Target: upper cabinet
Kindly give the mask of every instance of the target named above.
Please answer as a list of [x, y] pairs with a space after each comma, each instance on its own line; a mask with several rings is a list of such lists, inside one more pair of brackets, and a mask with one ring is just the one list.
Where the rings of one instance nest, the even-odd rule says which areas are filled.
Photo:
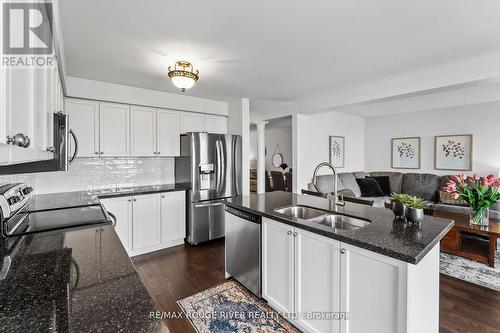
[[[30, 48], [28, 43], [23, 38], [23, 26], [11, 25], [8, 38], [17, 41], [13, 47], [11, 40], [9, 45], [14, 51], [7, 58], [12, 60], [8, 62], [2, 61], [0, 75], [0, 164], [10, 164], [51, 159], [53, 155], [52, 151], [54, 143], [53, 122], [53, 113], [63, 111], [62, 98], [63, 94], [55, 46], [45, 52], [40, 52]], [[43, 20], [49, 20], [45, 6], [46, 4], [37, 0], [30, 12], [39, 12]], [[41, 42], [44, 45], [58, 45], [54, 31], [50, 31]], [[7, 17], [14, 14], [7, 6], [0, 6], [0, 17]], [[14, 50], [21, 47], [23, 49], [18, 52]], [[51, 18], [56, 21], [57, 14]], [[25, 59], [31, 59], [29, 63]], [[55, 24], [51, 24], [52, 29]]]
[[176, 111], [166, 110], [162, 109], [158, 109], [157, 114], [157, 156], [180, 156], [180, 112]]
[[[114, 103], [92, 101], [72, 98], [67, 98], [65, 102], [66, 112], [69, 116], [70, 126], [77, 136], [78, 142], [78, 157], [116, 157], [123, 156], [146, 157], [174, 157], [180, 155], [180, 135], [187, 132], [204, 132], [222, 134], [227, 134], [227, 117], [222, 116], [172, 110]], [[75, 149], [70, 142], [71, 155]]]
[[156, 109], [136, 106], [131, 106], [131, 125], [130, 129], [131, 147], [131, 156], [155, 156], [157, 152], [156, 148], [157, 144], [157, 113]]
[[[69, 114], [69, 124], [76, 136], [78, 141], [78, 157], [91, 157], [99, 155], [99, 103], [93, 101], [74, 99], [66, 99], [65, 104], [66, 114]], [[72, 141], [70, 141], [70, 154], [72, 155], [74, 151], [74, 145]]]
[[128, 156], [130, 151], [129, 143], [130, 123], [130, 108], [128, 105], [111, 103], [100, 103], [99, 112], [99, 128], [100, 156]]
[[180, 130], [182, 135], [188, 132], [205, 132], [205, 118], [203, 114], [199, 113], [185, 112], [181, 112], [180, 119]]
[[223, 116], [211, 115], [205, 115], [205, 131], [209, 133], [223, 134], [227, 134], [227, 117]]

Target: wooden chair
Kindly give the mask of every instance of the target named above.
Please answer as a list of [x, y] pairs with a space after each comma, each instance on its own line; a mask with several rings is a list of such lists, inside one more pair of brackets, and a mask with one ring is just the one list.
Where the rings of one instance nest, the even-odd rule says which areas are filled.
[[278, 171], [271, 171], [271, 175], [273, 182], [273, 190], [276, 191], [285, 191], [285, 185], [284, 176], [282, 172]]

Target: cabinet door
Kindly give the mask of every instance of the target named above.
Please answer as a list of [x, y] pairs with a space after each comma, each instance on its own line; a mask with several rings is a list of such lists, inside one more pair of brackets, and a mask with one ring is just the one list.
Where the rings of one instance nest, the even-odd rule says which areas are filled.
[[227, 117], [223, 116], [209, 115], [205, 115], [205, 131], [209, 133], [222, 134], [227, 134]]
[[187, 112], [181, 112], [180, 118], [181, 134], [184, 134], [188, 132], [205, 132], [204, 116], [203, 114]]
[[157, 128], [156, 123], [156, 109], [151, 108], [132, 106], [130, 111], [131, 115], [131, 156], [156, 156], [156, 132]]
[[121, 242], [128, 253], [130, 253], [132, 248], [131, 244], [132, 240], [132, 197], [119, 197], [117, 198], [102, 199], [99, 201], [104, 205], [105, 209], [115, 215], [116, 221], [115, 230]]
[[180, 113], [176, 111], [165, 110], [159, 109], [157, 112], [157, 155], [162, 156], [180, 156]]
[[406, 277], [404, 263], [381, 255], [346, 244], [341, 243], [342, 252], [341, 257], [341, 311], [349, 313], [350, 319], [341, 321], [341, 332], [346, 333], [356, 333], [375, 332], [394, 333], [406, 331], [405, 324], [406, 307], [405, 294], [405, 285]]
[[125, 156], [129, 155], [129, 138], [130, 108], [128, 105], [109, 103], [100, 103], [99, 110], [99, 128], [100, 156]]
[[[69, 126], [74, 132], [78, 140], [78, 157], [95, 157], [99, 155], [99, 106], [98, 102], [85, 100], [73, 99], [65, 99], [65, 111], [69, 118]], [[74, 151], [74, 142], [70, 138], [69, 142], [70, 156], [72, 156]]]
[[160, 194], [152, 194], [150, 195], [139, 195], [133, 197], [133, 217], [132, 221], [133, 227], [132, 248], [135, 254], [148, 252], [148, 250], [156, 247], [161, 244], [161, 229], [160, 206]]
[[161, 193], [161, 213], [162, 235], [162, 243], [182, 242], [186, 235], [186, 211], [185, 198], [186, 194], [185, 191]]
[[[340, 309], [340, 242], [319, 235], [295, 228], [294, 236], [295, 241], [295, 311], [298, 316], [295, 323], [307, 332], [324, 333], [336, 333], [340, 331], [340, 321], [335, 319], [323, 319], [312, 317], [315, 315], [320, 315], [324, 313], [337, 313]], [[313, 316], [307, 316], [308, 314], [312, 314]]]
[[262, 295], [275, 310], [285, 313], [292, 313], [294, 302], [293, 296], [294, 290], [294, 265], [293, 254], [294, 248], [293, 227], [264, 218], [262, 224], [262, 271], [263, 290]]

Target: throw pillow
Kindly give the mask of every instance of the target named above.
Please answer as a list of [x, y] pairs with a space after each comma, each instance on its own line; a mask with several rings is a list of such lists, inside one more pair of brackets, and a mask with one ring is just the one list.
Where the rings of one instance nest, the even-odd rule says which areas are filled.
[[451, 197], [451, 193], [448, 193], [443, 191], [439, 191], [439, 198], [441, 203], [458, 206], [468, 206], [467, 202], [465, 200], [461, 199], [456, 199], [456, 200]]
[[356, 180], [361, 190], [361, 195], [364, 197], [379, 197], [384, 196], [384, 195], [380, 186], [375, 179], [371, 178], [356, 178]]
[[384, 196], [390, 196], [391, 192], [390, 187], [389, 176], [371, 176], [367, 178], [373, 178], [379, 185], [382, 191]]

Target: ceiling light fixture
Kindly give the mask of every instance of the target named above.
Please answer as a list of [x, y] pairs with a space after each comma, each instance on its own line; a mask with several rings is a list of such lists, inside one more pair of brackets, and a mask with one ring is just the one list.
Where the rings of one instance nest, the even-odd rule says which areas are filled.
[[171, 66], [167, 69], [169, 70], [168, 75], [172, 82], [176, 87], [180, 88], [183, 93], [188, 89], [194, 86], [195, 82], [199, 79], [199, 71], [197, 70], [195, 71], [191, 63], [186, 61], [177, 61], [175, 64], [173, 70]]

